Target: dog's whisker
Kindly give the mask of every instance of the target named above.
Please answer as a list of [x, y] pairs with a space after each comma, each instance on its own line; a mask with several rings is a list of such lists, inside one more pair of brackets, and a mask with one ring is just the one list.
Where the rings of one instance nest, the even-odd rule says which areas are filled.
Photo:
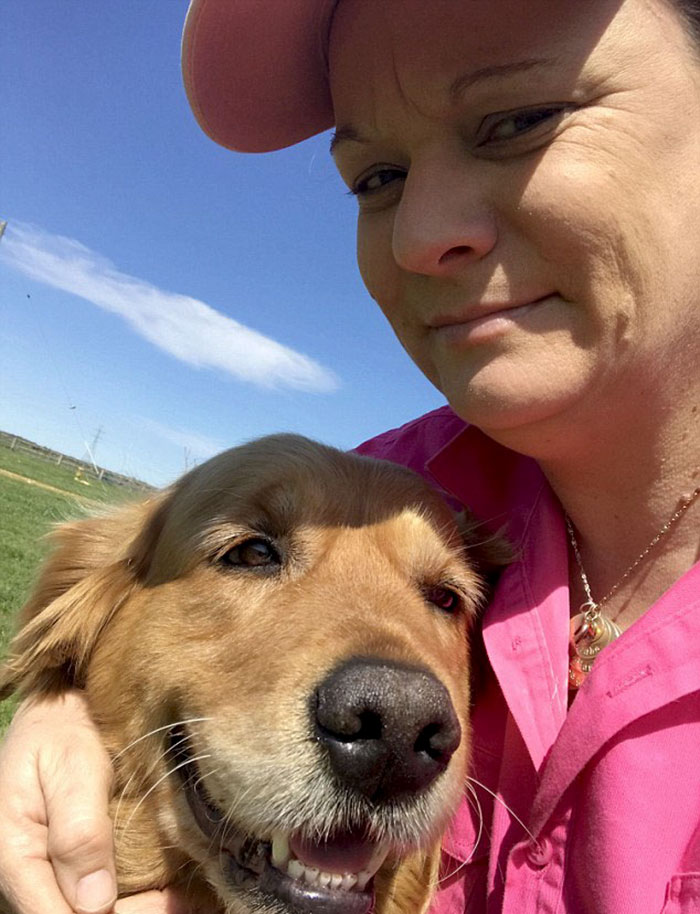
[[477, 794], [474, 786], [470, 783], [465, 783], [466, 791], [467, 791], [466, 796], [467, 801], [471, 808], [477, 813], [479, 820], [479, 830], [475, 842], [475, 849], [481, 838], [485, 823], [482, 806]]
[[160, 784], [174, 773], [192, 762], [200, 761], [203, 759], [210, 758], [211, 754], [205, 754], [200, 756], [185, 760], [168, 771], [163, 775], [153, 784], [139, 801], [127, 821], [122, 833], [122, 837], [125, 835], [131, 822], [138, 810], [148, 797]]
[[[219, 853], [222, 852], [224, 843], [226, 842], [233, 828], [234, 814], [236, 808], [251, 792], [252, 788], [250, 785], [246, 790], [241, 792], [229, 805], [228, 809], [225, 811], [224, 818], [220, 826], [219, 843]], [[213, 836], [211, 844], [212, 846], [217, 835]]]
[[125, 785], [120, 792], [119, 797], [113, 819], [113, 830], [118, 842], [120, 839], [120, 834], [118, 830], [119, 826], [119, 820], [122, 806], [126, 795], [137, 774], [136, 770], [129, 778]]
[[132, 748], [143, 741], [152, 736], [180, 725], [210, 721], [212, 717], [194, 717], [169, 723], [153, 729], [135, 739], [120, 750], [114, 757], [115, 761]]
[[[174, 749], [190, 741], [193, 736], [189, 733], [185, 733], [176, 743], [166, 746], [159, 752], [145, 771], [134, 770], [120, 792], [116, 810], [114, 816], [114, 832], [117, 837], [117, 843], [121, 841], [122, 835], [119, 831], [119, 821], [122, 807], [126, 797], [131, 793], [137, 792], [147, 780], [149, 776], [158, 765]], [[114, 757], [115, 761], [128, 749], [149, 737], [163, 732], [176, 724], [172, 724], [164, 727], [160, 727], [150, 731], [132, 742]], [[211, 720], [211, 718], [190, 718], [183, 721], [178, 721], [177, 724]], [[138, 778], [138, 789], [133, 787], [134, 781]]]
[[498, 803], [503, 807], [522, 828], [532, 841], [536, 841], [535, 836], [511, 807], [506, 804], [504, 800], [484, 784], [469, 775], [466, 780], [472, 784], [478, 786], [488, 793]]
[[203, 773], [200, 772], [200, 775], [193, 784], [193, 786], [195, 789], [201, 785], [205, 778], [210, 777], [220, 771], [222, 767], [219, 767], [207, 772]]
[[[466, 784], [467, 796], [467, 800], [478, 815], [479, 823], [479, 828], [471, 850], [466, 860], [462, 861], [455, 869], [450, 872], [443, 875], [438, 881], [438, 886], [451, 879], [465, 867], [470, 863], [479, 845], [484, 829], [484, 818], [482, 808], [474, 787], [469, 783]], [[470, 803], [469, 796], [473, 797]]]

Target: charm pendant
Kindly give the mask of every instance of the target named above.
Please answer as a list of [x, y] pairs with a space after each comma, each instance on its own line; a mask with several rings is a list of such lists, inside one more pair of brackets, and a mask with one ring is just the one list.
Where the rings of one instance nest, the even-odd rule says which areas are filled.
[[601, 614], [595, 605], [586, 603], [581, 607], [581, 611], [571, 619], [570, 627], [569, 670], [569, 689], [578, 689], [590, 671], [596, 658], [602, 649], [620, 636], [621, 630], [615, 623]]

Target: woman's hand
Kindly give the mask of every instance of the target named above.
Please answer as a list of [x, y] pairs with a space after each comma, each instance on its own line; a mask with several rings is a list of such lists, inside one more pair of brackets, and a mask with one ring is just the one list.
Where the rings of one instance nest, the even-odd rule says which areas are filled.
[[[0, 748], [0, 912], [6, 913], [6, 901], [17, 914], [106, 914], [114, 908], [116, 893], [112, 822], [108, 812], [113, 770], [81, 692], [73, 691], [59, 698], [24, 704], [16, 714]], [[119, 901], [116, 914], [194, 914], [175, 890], [144, 892]]]
[[[108, 811], [113, 771], [81, 693], [75, 691], [58, 698], [23, 704], [17, 713], [0, 748], [0, 893], [18, 914], [104, 914], [112, 910], [117, 895], [111, 822]], [[149, 905], [143, 911], [155, 912]]]

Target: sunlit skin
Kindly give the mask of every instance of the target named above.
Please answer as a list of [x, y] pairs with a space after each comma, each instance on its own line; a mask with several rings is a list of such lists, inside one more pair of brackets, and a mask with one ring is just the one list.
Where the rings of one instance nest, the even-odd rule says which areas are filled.
[[700, 73], [676, 17], [658, 0], [580, 3], [575, 0], [471, 0], [376, 2], [372, 0], [342, 0], [331, 35], [330, 70], [338, 128], [333, 154], [345, 182], [359, 195], [358, 248], [362, 277], [412, 358], [463, 417], [515, 447], [527, 440], [526, 426], [547, 423], [573, 409], [593, 414], [614, 395], [621, 416], [631, 408], [625, 390], [654, 398], [658, 370], [687, 372], [693, 363], [682, 358], [689, 334], [696, 334], [700, 261], [698, 254], [700, 138]]
[[[332, 150], [340, 174], [358, 199], [358, 258], [363, 280], [412, 358], [461, 416], [502, 443], [537, 458], [579, 531], [590, 581], [599, 595], [609, 589], [667, 519], [683, 493], [692, 489], [699, 470], [700, 258], [700, 63], [676, 12], [662, 0], [530, 0], [433, 0], [340, 0], [331, 31], [329, 65], [337, 128]], [[699, 556], [690, 520], [674, 534], [673, 550], [657, 559], [630, 601], [620, 592], [623, 626], [631, 622]], [[574, 601], [581, 583], [573, 576]]]

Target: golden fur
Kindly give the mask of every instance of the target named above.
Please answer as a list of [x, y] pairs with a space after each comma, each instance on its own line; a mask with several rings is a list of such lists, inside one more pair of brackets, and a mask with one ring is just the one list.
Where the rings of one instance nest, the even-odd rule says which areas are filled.
[[[440, 834], [461, 795], [468, 751], [468, 623], [481, 595], [474, 559], [465, 554], [463, 537], [442, 500], [411, 472], [386, 463], [339, 452], [294, 436], [274, 436], [228, 451], [186, 475], [172, 487], [139, 504], [60, 526], [54, 534], [54, 549], [27, 604], [0, 681], [2, 693], [47, 694], [78, 686], [86, 691], [92, 713], [115, 765], [116, 787], [113, 803], [120, 893], [178, 883], [194, 897], [231, 914], [287, 911], [257, 894], [233, 888], [223, 876], [217, 843], [201, 833], [185, 800], [165, 741], [170, 725], [183, 721], [209, 798], [241, 832], [264, 840], [276, 829], [321, 837], [338, 826], [361, 823], [373, 840], [390, 842], [391, 852], [375, 879], [377, 914], [419, 914], [426, 909], [437, 872]], [[309, 732], [308, 697], [321, 679], [347, 657], [377, 657], [431, 670], [447, 689], [464, 735], [447, 768], [422, 795], [389, 810], [341, 801], [317, 743]], [[272, 575], [228, 564], [232, 547], [260, 536], [274, 543], [283, 559]], [[425, 600], [426, 589], [446, 584], [461, 594], [461, 611], [448, 614]]]

